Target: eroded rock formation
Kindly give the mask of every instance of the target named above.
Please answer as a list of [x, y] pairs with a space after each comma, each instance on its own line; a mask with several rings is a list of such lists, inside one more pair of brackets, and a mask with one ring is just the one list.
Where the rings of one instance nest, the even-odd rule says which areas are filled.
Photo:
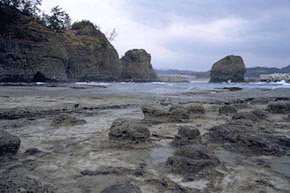
[[120, 60], [117, 52], [113, 46], [102, 32], [96, 29], [92, 23], [88, 22], [84, 22], [79, 25], [73, 25], [72, 30], [54, 31], [45, 26], [37, 19], [5, 6], [0, 5], [0, 78], [0, 82], [16, 82], [75, 81], [124, 81], [128, 79], [135, 81], [147, 81], [156, 80], [156, 76], [151, 64], [151, 56], [144, 50], [134, 50], [130, 51]]
[[126, 52], [124, 56], [121, 59], [123, 69], [122, 72], [122, 79], [127, 80], [144, 81], [148, 81], [157, 80], [157, 77], [152, 67], [151, 62], [151, 55], [148, 53], [143, 49], [134, 49]]
[[211, 71], [211, 75], [210, 82], [216, 83], [232, 81], [230, 82], [244, 82], [244, 75], [246, 71], [245, 65], [243, 59], [241, 58], [243, 57], [230, 55], [231, 56], [227, 56], [214, 64], [213, 65]]

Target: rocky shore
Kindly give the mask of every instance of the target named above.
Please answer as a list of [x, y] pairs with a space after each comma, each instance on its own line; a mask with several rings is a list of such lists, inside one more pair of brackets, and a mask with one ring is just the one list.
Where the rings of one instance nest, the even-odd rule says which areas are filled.
[[68, 192], [73, 193], [87, 192], [98, 193], [118, 192], [135, 193], [188, 193], [195, 192], [206, 193], [210, 192], [231, 193], [235, 192], [252, 193], [287, 193], [290, 188], [289, 156], [290, 138], [290, 106], [289, 89], [274, 89], [212, 90], [148, 94], [135, 91], [115, 91], [105, 87], [85, 87], [80, 90], [70, 85], [49, 87], [48, 86], [0, 86], [0, 160], [0, 192], [11, 193], [19, 192], [56, 193]]

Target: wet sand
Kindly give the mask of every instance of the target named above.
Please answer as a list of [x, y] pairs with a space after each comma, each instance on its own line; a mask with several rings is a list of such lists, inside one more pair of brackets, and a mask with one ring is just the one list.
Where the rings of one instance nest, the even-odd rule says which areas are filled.
[[[20, 138], [21, 145], [17, 155], [1, 158], [0, 170], [1, 176], [13, 173], [11, 178], [16, 180], [16, 176], [27, 176], [40, 182], [52, 192], [61, 193], [65, 192], [76, 193], [99, 193], [105, 188], [115, 184], [129, 182], [139, 186], [143, 193], [176, 192], [199, 192], [203, 193], [212, 192], [228, 193], [239, 192], [248, 193], [252, 192], [265, 193], [285, 193], [290, 191], [290, 155], [288, 151], [283, 156], [251, 154], [228, 149], [221, 145], [208, 142], [208, 132], [212, 127], [224, 124], [232, 120], [233, 114], [219, 115], [219, 108], [225, 104], [233, 105], [239, 112], [249, 112], [255, 110], [264, 110], [269, 103], [276, 101], [290, 102], [290, 89], [244, 89], [240, 91], [232, 91], [220, 89], [191, 91], [166, 94], [128, 91], [113, 92], [107, 88], [86, 86], [77, 88], [69, 86], [60, 87], [32, 86], [1, 86], [0, 91], [0, 128]], [[113, 121], [119, 118], [144, 120], [144, 115], [141, 108], [144, 104], [157, 105], [165, 109], [177, 104], [182, 105], [203, 105], [206, 111], [204, 115], [193, 116], [187, 122], [166, 122], [148, 125], [151, 135], [147, 142], [127, 145], [109, 140], [108, 134]], [[189, 126], [197, 129], [201, 132], [202, 144], [206, 144], [210, 152], [220, 160], [220, 164], [208, 171], [207, 175], [202, 175], [191, 180], [185, 179], [183, 175], [170, 171], [166, 164], [168, 157], [172, 156], [177, 148], [170, 143], [174, 140], [180, 126]], [[279, 114], [269, 113], [268, 117], [252, 124], [252, 125], [274, 130], [286, 136], [290, 135], [290, 122], [287, 118], [288, 114]], [[86, 123], [78, 125], [54, 126], [52, 123], [55, 117], [62, 113], [66, 113], [86, 121]], [[32, 148], [37, 148], [40, 152], [33, 154], [25, 151]]]

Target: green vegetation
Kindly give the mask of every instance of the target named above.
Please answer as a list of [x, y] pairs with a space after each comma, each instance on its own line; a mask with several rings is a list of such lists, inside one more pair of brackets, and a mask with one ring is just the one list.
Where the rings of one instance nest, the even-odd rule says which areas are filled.
[[51, 12], [51, 16], [49, 15], [43, 14], [42, 19], [42, 20], [46, 26], [52, 29], [59, 31], [59, 30], [68, 29], [71, 27], [71, 19], [69, 15], [61, 8], [58, 6], [56, 6], [52, 8]]
[[40, 11], [39, 7], [41, 4], [42, 0], [0, 0], [0, 4], [13, 8], [17, 9], [25, 14], [30, 15], [37, 16], [37, 15]]
[[91, 22], [87, 20], [81, 20], [83, 21], [73, 23], [72, 27], [70, 28], [73, 30], [77, 30], [81, 32], [82, 34], [87, 35], [92, 35], [96, 34], [99, 29], [101, 29], [96, 25], [95, 25]]

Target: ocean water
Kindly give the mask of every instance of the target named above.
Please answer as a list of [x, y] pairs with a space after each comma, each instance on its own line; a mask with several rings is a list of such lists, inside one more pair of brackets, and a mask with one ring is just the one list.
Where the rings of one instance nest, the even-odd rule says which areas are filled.
[[249, 89], [258, 88], [263, 89], [290, 88], [290, 83], [287, 83], [284, 81], [272, 83], [259, 82], [251, 83], [211, 83], [200, 81], [193, 81], [195, 82], [183, 83], [162, 82], [142, 83], [138, 83], [128, 82], [130, 83], [121, 82], [117, 83], [117, 82], [108, 83], [96, 82], [78, 82], [73, 84], [79, 85], [98, 86], [105, 86], [109, 90], [116, 92], [127, 92], [146, 93], [159, 94], [184, 92], [208, 90], [213, 90], [226, 88], [237, 87], [244, 89]]

